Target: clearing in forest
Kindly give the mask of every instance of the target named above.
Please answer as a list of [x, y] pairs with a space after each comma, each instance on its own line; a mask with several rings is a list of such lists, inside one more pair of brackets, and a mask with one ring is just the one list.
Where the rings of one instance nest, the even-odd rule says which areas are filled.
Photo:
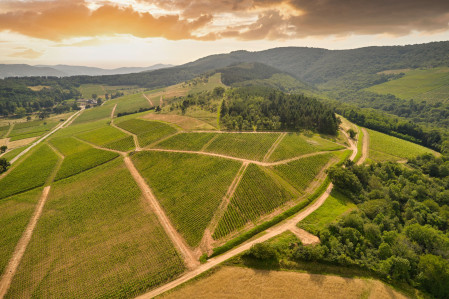
[[140, 190], [121, 160], [117, 160], [62, 181], [56, 182], [53, 186], [41, 217], [8, 292], [5, 298], [54, 297], [69, 298], [132, 297], [171, 280], [185, 270], [182, 260], [149, 207], [142, 197]]
[[421, 154], [430, 153], [435, 155], [439, 155], [438, 153], [432, 150], [417, 144], [407, 141], [375, 131], [371, 130], [367, 130], [369, 134], [369, 158], [377, 162], [388, 161], [398, 161], [411, 158]]
[[133, 154], [132, 159], [136, 167], [145, 179], [154, 192], [155, 196], [163, 207], [177, 229], [184, 237], [189, 245], [194, 247], [199, 244], [204, 232], [241, 165], [240, 163], [232, 160], [202, 155], [166, 152], [144, 151]]

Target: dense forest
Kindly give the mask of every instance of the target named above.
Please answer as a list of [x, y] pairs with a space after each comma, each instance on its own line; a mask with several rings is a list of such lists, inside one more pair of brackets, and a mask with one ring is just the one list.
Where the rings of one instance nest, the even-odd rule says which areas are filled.
[[335, 265], [364, 270], [390, 282], [405, 283], [423, 290], [437, 298], [449, 298], [449, 292], [449, 162], [449, 158], [437, 158], [429, 154], [409, 160], [408, 167], [395, 163], [381, 163], [364, 166], [356, 166], [352, 163], [347, 163], [345, 168], [334, 167], [329, 170], [329, 175], [336, 189], [357, 204], [357, 209], [341, 217], [317, 232], [322, 243], [312, 246], [304, 246], [300, 243], [292, 244], [283, 249], [266, 245], [253, 248], [248, 255], [255, 258], [289, 265], [285, 260]]

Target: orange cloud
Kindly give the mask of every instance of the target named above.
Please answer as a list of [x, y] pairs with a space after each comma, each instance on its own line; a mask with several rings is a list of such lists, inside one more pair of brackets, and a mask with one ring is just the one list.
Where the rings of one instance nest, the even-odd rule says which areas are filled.
[[14, 57], [31, 59], [35, 59], [40, 57], [44, 54], [43, 53], [36, 51], [35, 51], [31, 49], [29, 49], [22, 51], [18, 51], [14, 53], [9, 55], [10, 57]]
[[[57, 41], [67, 38], [119, 34], [129, 34], [139, 37], [163, 37], [170, 40], [191, 39], [199, 38], [192, 34], [193, 31], [204, 26], [213, 18], [209, 15], [201, 15], [191, 21], [182, 19], [175, 15], [169, 15], [156, 18], [149, 13], [138, 13], [131, 7], [121, 8], [106, 4], [91, 12], [83, 1], [54, 1], [52, 7], [48, 7], [48, 2], [44, 2], [41, 11], [21, 10], [12, 11], [0, 14], [0, 30], [7, 30], [33, 37]], [[30, 5], [35, 6], [36, 2], [30, 2]]]
[[353, 34], [382, 34], [405, 35], [415, 31], [426, 33], [449, 30], [449, 1], [445, 0], [357, 0], [213, 0], [134, 0], [143, 4], [148, 4], [149, 10], [155, 6], [164, 11], [179, 11], [179, 15], [166, 14], [156, 18], [150, 11], [146, 12], [137, 11], [132, 7], [119, 7], [106, 0], [95, 0], [95, 10], [90, 10], [84, 0], [34, 0], [26, 1], [0, 0], [0, 30], [7, 30], [38, 38], [56, 41], [74, 37], [93, 37], [103, 35], [128, 34], [138, 37], [161, 37], [171, 40], [191, 39], [200, 40], [213, 40], [225, 38], [234, 38], [242, 40], [270, 40], [334, 35], [341, 36]]

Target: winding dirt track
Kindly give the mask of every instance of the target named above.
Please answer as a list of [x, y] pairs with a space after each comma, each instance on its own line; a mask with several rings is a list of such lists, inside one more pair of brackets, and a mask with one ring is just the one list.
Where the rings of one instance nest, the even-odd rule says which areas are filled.
[[[319, 208], [327, 199], [333, 188], [333, 184], [331, 183], [322, 195], [304, 210], [294, 216], [279, 224], [266, 230], [264, 235], [238, 246], [219, 256], [210, 259], [205, 263], [185, 274], [177, 279], [138, 297], [139, 299], [152, 298], [159, 295], [184, 283], [223, 262], [251, 248], [252, 245], [266, 241], [288, 230], [291, 230], [295, 228], [297, 223], [305, 218]], [[350, 149], [354, 151], [350, 158], [352, 161], [357, 154], [357, 146], [353, 141], [348, 138], [350, 145]]]
[[363, 164], [368, 157], [369, 149], [369, 135], [368, 131], [364, 128], [361, 128], [362, 131], [364, 135], [363, 139], [362, 148], [362, 155], [358, 162], [357, 161], [357, 165], [359, 165]]
[[5, 296], [19, 264], [24, 254], [38, 220], [41, 215], [50, 190], [50, 186], [46, 186], [43, 190], [40, 200], [30, 221], [26, 229], [21, 238], [16, 246], [15, 250], [12, 257], [9, 262], [1, 279], [0, 284], [0, 298], [3, 298]]
[[142, 94], [148, 101], [151, 106], [155, 106], [154, 105], [150, 99], [143, 93]]

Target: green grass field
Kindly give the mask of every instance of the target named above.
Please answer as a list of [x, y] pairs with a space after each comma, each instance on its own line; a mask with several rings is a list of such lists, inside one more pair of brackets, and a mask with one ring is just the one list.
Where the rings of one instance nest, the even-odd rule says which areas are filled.
[[146, 121], [138, 119], [130, 119], [125, 121], [117, 123], [117, 127], [118, 126], [132, 133], [137, 135], [139, 141], [139, 145], [143, 147], [147, 146], [163, 138], [173, 134], [178, 131], [173, 127], [164, 123], [155, 121]]
[[321, 151], [330, 151], [343, 149], [344, 147], [331, 141], [322, 138], [318, 135], [314, 135], [309, 137], [302, 134], [293, 133], [289, 133], [284, 137], [270, 157], [268, 161], [278, 161], [287, 159], [305, 154]]
[[219, 239], [240, 228], [250, 221], [254, 223], [262, 216], [271, 212], [285, 203], [295, 198], [298, 194], [293, 192], [274, 180], [266, 171], [259, 166], [251, 163], [246, 170], [244, 175], [228, 205], [226, 212], [220, 220], [216, 229], [213, 235], [214, 239]]
[[110, 126], [106, 126], [98, 129], [82, 133], [76, 136], [81, 139], [99, 146], [112, 149], [126, 152], [127, 151], [134, 149], [134, 142], [132, 136], [128, 135], [120, 130]]
[[2, 236], [0, 239], [0, 276], [3, 274], [6, 267], [18, 242], [22, 235], [34, 211], [36, 205], [40, 197], [42, 191], [41, 187], [36, 189], [9, 197], [0, 201], [0, 235]]
[[377, 85], [368, 88], [367, 90], [382, 94], [392, 94], [400, 98], [406, 99], [425, 100], [429, 102], [438, 102], [443, 101], [447, 102], [449, 99], [449, 67], [437, 67], [439, 68], [421, 69], [410, 70], [404, 71], [405, 76], [399, 79], [393, 80]]
[[323, 168], [334, 156], [328, 153], [326, 154], [320, 154], [309, 157], [304, 158], [285, 164], [278, 165], [273, 167], [274, 171], [299, 191], [304, 192]]
[[42, 135], [50, 130], [56, 126], [59, 122], [52, 120], [36, 120], [38, 121], [33, 121], [21, 123], [14, 125], [13, 129], [9, 135], [11, 141], [13, 141], [28, 138]]
[[236, 161], [201, 155], [160, 152], [139, 152], [131, 157], [136, 166], [154, 192], [157, 198], [176, 227], [183, 235], [190, 246], [195, 247], [200, 241], [206, 228], [222, 200], [241, 165]]
[[262, 161], [265, 155], [276, 140], [281, 135], [277, 133], [257, 133], [253, 134], [247, 133], [223, 133], [218, 136], [204, 151], [215, 153], [253, 160]]
[[74, 153], [65, 157], [61, 166], [54, 180], [59, 180], [75, 175], [79, 173], [98, 166], [107, 162], [119, 156], [117, 153], [108, 151], [100, 150], [95, 148], [91, 148], [78, 152]]
[[58, 161], [58, 157], [54, 151], [47, 145], [43, 144], [38, 146], [29, 157], [28, 157], [20, 164], [9, 172], [5, 177], [0, 180], [0, 199], [44, 185], [47, 179], [52, 172]]
[[333, 191], [324, 203], [324, 204], [303, 220], [297, 224], [298, 227], [308, 231], [316, 235], [318, 234], [320, 230], [324, 228], [329, 224], [336, 220], [340, 216], [356, 208], [356, 205], [348, 199], [343, 195], [335, 191]]
[[151, 107], [149, 101], [142, 95], [144, 94], [131, 94], [133, 95], [129, 95], [115, 99], [110, 102], [114, 103], [118, 103], [115, 112], [115, 116], [119, 113], [133, 112], [137, 111], [141, 108], [149, 108]]
[[221, 73], [216, 73], [208, 78], [208, 81], [205, 83], [199, 83], [195, 85], [192, 86], [189, 92], [190, 94], [197, 93], [205, 91], [211, 91], [216, 87], [226, 87], [221, 81]]
[[96, 84], [83, 84], [78, 88], [81, 93], [83, 98], [86, 99], [91, 99], [93, 94], [97, 94], [97, 96], [102, 96], [106, 93], [105, 90], [102, 85]]
[[120, 159], [54, 184], [41, 217], [8, 292], [6, 298], [28, 298], [32, 297], [47, 298], [57, 297], [62, 298], [130, 298], [173, 279], [185, 270], [183, 262], [146, 202], [143, 200], [140, 190], [121, 160]]
[[369, 134], [369, 157], [371, 160], [380, 162], [385, 161], [397, 161], [406, 159], [420, 155], [426, 153], [431, 153], [437, 155], [435, 151], [424, 147], [417, 144], [413, 143], [391, 136], [375, 131], [371, 130], [367, 130]]
[[218, 134], [212, 133], [180, 133], [155, 145], [154, 148], [168, 149], [185, 150], [196, 151], [200, 151], [204, 145]]
[[96, 121], [97, 120], [105, 119], [109, 119], [111, 115], [113, 107], [114, 106], [107, 104], [100, 106], [94, 107], [86, 110], [79, 116], [74, 120], [73, 124], [77, 124]]

